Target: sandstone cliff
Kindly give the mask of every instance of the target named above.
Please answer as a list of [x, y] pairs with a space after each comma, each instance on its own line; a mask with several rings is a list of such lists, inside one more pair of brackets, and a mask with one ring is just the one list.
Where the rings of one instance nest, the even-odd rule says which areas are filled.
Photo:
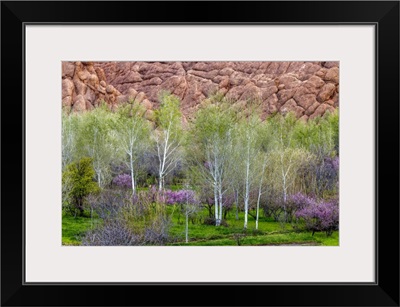
[[97, 106], [101, 100], [107, 101], [111, 108], [128, 99], [134, 99], [145, 106], [150, 116], [153, 108], [157, 108], [159, 104], [158, 96], [161, 90], [166, 90], [178, 96], [182, 101], [181, 106], [184, 116], [189, 116], [198, 108], [202, 100], [217, 92], [234, 102], [244, 103], [250, 99], [261, 102], [264, 116], [278, 111], [282, 113], [293, 111], [297, 117], [305, 119], [323, 115], [327, 111], [339, 107], [339, 62], [333, 62], [62, 62], [62, 103], [65, 108], [77, 112], [91, 109]]

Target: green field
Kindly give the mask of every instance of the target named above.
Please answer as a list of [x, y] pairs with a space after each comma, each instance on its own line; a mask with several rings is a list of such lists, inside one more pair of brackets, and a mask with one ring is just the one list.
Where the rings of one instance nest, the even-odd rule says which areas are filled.
[[[170, 230], [170, 235], [174, 242], [168, 245], [175, 246], [247, 246], [282, 245], [339, 246], [339, 234], [337, 230], [330, 236], [326, 236], [324, 232], [312, 234], [311, 232], [295, 231], [292, 224], [277, 222], [270, 218], [260, 217], [258, 230], [255, 229], [255, 219], [249, 218], [248, 229], [244, 232], [243, 225], [243, 213], [239, 213], [239, 218], [237, 221], [233, 213], [227, 215], [226, 222], [228, 226], [217, 226], [203, 224], [197, 219], [195, 222], [189, 221], [189, 243], [185, 243], [185, 219], [183, 215], [175, 211], [172, 218], [172, 226]], [[99, 219], [87, 217], [75, 217], [64, 214], [62, 218], [62, 245], [80, 245], [82, 236], [89, 230], [97, 226], [102, 222]], [[205, 217], [207, 213], [205, 210], [200, 214], [200, 217]]]
[[100, 223], [100, 219], [93, 219], [86, 217], [74, 217], [70, 215], [63, 214], [62, 219], [62, 245], [81, 245], [81, 238], [85, 233], [86, 231], [91, 229], [95, 227]]

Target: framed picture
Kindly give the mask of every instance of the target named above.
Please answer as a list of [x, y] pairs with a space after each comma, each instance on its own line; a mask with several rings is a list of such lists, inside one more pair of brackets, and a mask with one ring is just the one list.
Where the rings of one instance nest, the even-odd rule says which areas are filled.
[[2, 45], [2, 107], [1, 304], [5, 306], [68, 306], [191, 305], [290, 306], [399, 306], [399, 3], [395, 1], [201, 2], [60, 2], [1, 2]]

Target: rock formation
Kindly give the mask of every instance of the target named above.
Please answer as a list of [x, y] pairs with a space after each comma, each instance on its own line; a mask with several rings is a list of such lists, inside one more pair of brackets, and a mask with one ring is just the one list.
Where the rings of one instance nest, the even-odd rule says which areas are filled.
[[181, 99], [181, 108], [184, 115], [188, 118], [197, 109], [203, 100], [211, 95], [218, 93], [234, 103], [245, 103], [250, 100], [255, 100], [261, 103], [264, 116], [276, 112], [285, 113], [291, 111], [295, 113], [298, 118], [305, 119], [323, 115], [327, 110], [331, 111], [338, 107], [339, 101], [339, 62], [334, 62], [63, 62], [63, 73], [62, 90], [63, 106], [74, 111], [89, 110], [96, 106], [103, 100], [113, 107], [122, 102], [132, 99], [144, 105], [150, 114], [152, 109], [159, 107], [159, 93], [163, 90], [169, 91]]

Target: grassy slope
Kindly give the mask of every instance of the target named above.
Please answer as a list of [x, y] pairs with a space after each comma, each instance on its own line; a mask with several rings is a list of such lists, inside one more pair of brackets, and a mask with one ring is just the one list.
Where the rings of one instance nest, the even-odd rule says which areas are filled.
[[94, 227], [99, 223], [99, 219], [92, 219], [85, 217], [79, 217], [73, 218], [75, 217], [69, 215], [63, 214], [62, 219], [62, 245], [81, 245], [81, 238], [87, 230], [89, 230]]
[[[339, 232], [334, 232], [332, 236], [328, 237], [323, 233], [315, 233], [313, 237], [311, 232], [294, 232], [291, 224], [285, 224], [273, 221], [272, 219], [261, 217], [259, 223], [259, 230], [255, 231], [255, 222], [253, 218], [249, 216], [248, 228], [246, 232], [243, 231], [243, 212], [239, 216], [239, 220], [236, 220], [233, 214], [228, 215], [227, 219], [228, 227], [198, 224], [193, 224], [189, 221], [189, 244], [184, 243], [185, 231], [185, 220], [183, 215], [179, 215], [176, 209], [173, 218], [173, 225], [170, 233], [176, 240], [172, 245], [191, 245], [202, 246], [231, 245], [235, 246], [239, 245], [278, 245], [282, 244], [289, 245], [316, 245], [335, 246], [339, 245]], [[80, 238], [85, 232], [98, 224], [100, 220], [81, 217], [75, 218], [67, 215], [63, 215], [62, 232], [62, 239], [63, 245], [80, 245]], [[201, 213], [206, 216], [206, 210]]]
[[[311, 232], [295, 232], [290, 223], [279, 223], [270, 218], [259, 217], [259, 229], [255, 230], [255, 220], [249, 216], [247, 231], [243, 232], [243, 213], [239, 213], [239, 220], [236, 220], [233, 214], [228, 215], [227, 219], [228, 227], [221, 226], [217, 227], [210, 225], [202, 225], [189, 223], [189, 244], [184, 243], [185, 228], [184, 217], [182, 214], [179, 221], [176, 213], [173, 218], [173, 226], [170, 233], [179, 241], [170, 245], [194, 245], [201, 246], [224, 245], [232, 245], [237, 246], [239, 241], [241, 245], [267, 245], [290, 244], [322, 245], [335, 246], [339, 246], [339, 232], [334, 232], [332, 236], [327, 237], [325, 233], [315, 233], [313, 237]], [[203, 214], [207, 214], [204, 210]]]

